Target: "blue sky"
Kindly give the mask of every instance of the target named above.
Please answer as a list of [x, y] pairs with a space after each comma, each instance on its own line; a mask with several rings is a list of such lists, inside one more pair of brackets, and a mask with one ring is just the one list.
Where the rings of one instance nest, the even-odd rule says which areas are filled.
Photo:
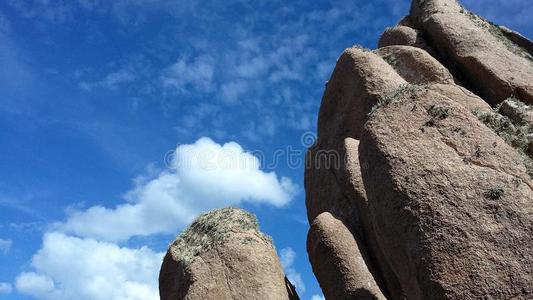
[[[305, 147], [301, 136], [314, 131], [322, 91], [337, 58], [344, 48], [357, 44], [374, 48], [380, 33], [407, 13], [409, 1], [386, 0], [372, 1], [241, 1], [74, 0], [70, 1], [37, 0], [29, 1], [0, 1], [0, 228], [0, 299], [152, 299], [157, 293], [157, 277], [161, 256], [168, 244], [196, 214], [209, 209], [231, 205], [241, 206], [257, 214], [263, 231], [272, 235], [287, 273], [298, 287], [303, 300], [322, 295], [308, 264], [305, 243], [308, 228], [304, 204], [302, 160]], [[519, 31], [531, 38], [533, 34], [533, 6], [529, 0], [464, 1], [467, 8], [498, 23]], [[213, 157], [230, 158], [230, 162], [247, 162], [244, 166], [224, 168]], [[250, 150], [262, 159], [254, 159]], [[293, 162], [287, 162], [288, 151]]]

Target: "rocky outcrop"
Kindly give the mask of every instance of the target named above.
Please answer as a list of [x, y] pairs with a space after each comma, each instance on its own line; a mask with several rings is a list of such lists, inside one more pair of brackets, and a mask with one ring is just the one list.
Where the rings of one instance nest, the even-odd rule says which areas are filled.
[[518, 34], [493, 24], [466, 11], [454, 0], [414, 0], [410, 14], [396, 27], [387, 29], [380, 39], [379, 49], [349, 48], [342, 53], [324, 93], [319, 115], [317, 142], [308, 151], [305, 177], [306, 201], [309, 222], [308, 249], [310, 262], [327, 299], [533, 299], [533, 169], [533, 125], [528, 104], [533, 103], [533, 62], [529, 46], [531, 42]]
[[514, 95], [526, 103], [533, 104], [533, 58], [527, 49], [509, 39], [507, 34], [499, 27], [466, 10], [453, 0], [413, 0], [411, 8], [411, 18], [424, 33], [429, 42], [438, 53], [459, 70], [475, 92], [494, 105]]
[[160, 297], [164, 300], [188, 299], [192, 300], [217, 299], [299, 299], [291, 283], [286, 280], [279, 260], [270, 238], [259, 232], [256, 217], [242, 210], [233, 208], [226, 208], [213, 211], [199, 216], [169, 247], [161, 268], [159, 280]]

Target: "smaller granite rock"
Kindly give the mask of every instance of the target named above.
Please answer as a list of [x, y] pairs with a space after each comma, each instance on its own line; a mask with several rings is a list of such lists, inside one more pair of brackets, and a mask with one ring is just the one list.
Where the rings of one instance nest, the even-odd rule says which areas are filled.
[[201, 215], [171, 244], [164, 259], [160, 273], [159, 282], [160, 296], [162, 300], [168, 300], [187, 299], [191, 300], [226, 299], [298, 299], [292, 285], [287, 284], [279, 259], [269, 237], [259, 232], [256, 218], [251, 214], [237, 208], [224, 208]]

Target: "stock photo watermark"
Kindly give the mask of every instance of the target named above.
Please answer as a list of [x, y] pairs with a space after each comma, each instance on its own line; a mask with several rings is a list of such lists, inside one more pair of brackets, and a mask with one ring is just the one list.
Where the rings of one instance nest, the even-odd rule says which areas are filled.
[[254, 169], [273, 170], [281, 167], [285, 167], [291, 169], [314, 168], [339, 169], [346, 158], [337, 151], [322, 149], [313, 151], [313, 155], [306, 155], [308, 148], [312, 147], [316, 142], [316, 134], [313, 132], [304, 132], [300, 138], [300, 145], [291, 145], [272, 151], [267, 152], [260, 150], [244, 150], [240, 148], [222, 146], [218, 145], [212, 146], [179, 145], [173, 150], [167, 152], [164, 157], [165, 166], [170, 169], [176, 170], [199, 169], [207, 171], [212, 170], [235, 170], [233, 171]]

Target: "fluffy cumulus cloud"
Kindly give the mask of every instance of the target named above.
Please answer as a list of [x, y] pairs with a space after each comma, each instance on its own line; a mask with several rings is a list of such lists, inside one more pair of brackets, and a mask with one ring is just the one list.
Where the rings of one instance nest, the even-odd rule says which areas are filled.
[[315, 294], [315, 296], [314, 294], [311, 298], [311, 300], [325, 300], [325, 297], [324, 296]]
[[137, 235], [143, 236], [162, 233], [174, 233], [180, 227], [189, 223], [200, 213], [214, 208], [240, 204], [244, 202], [269, 204], [279, 207], [289, 203], [298, 188], [286, 177], [279, 178], [274, 172], [265, 172], [260, 169], [260, 163], [257, 157], [245, 151], [239, 144], [232, 142], [221, 145], [208, 138], [202, 138], [192, 144], [178, 146], [169, 161], [169, 170], [162, 171], [156, 177], [149, 180], [139, 180], [136, 187], [126, 195], [127, 202], [114, 208], [108, 208], [101, 206], [94, 206], [84, 211], [74, 211], [64, 223], [56, 224], [56, 230], [84, 237], [91, 237], [111, 241], [121, 241]]
[[16, 280], [16, 284], [17, 290], [21, 293], [33, 296], [35, 297], [44, 298], [44, 296], [54, 290], [54, 284], [52, 280], [48, 276], [42, 275], [32, 272], [24, 272], [19, 275]]
[[280, 250], [280, 257], [281, 263], [283, 267], [287, 277], [291, 283], [295, 286], [299, 294], [303, 294], [305, 291], [305, 285], [303, 281], [300, 273], [295, 270], [294, 266], [294, 262], [296, 258], [296, 253], [292, 248], [288, 247]]
[[3, 294], [10, 294], [12, 291], [12, 285], [9, 283], [4, 282], [0, 282], [0, 295]]
[[143, 300], [158, 299], [157, 284], [157, 278], [163, 254], [155, 252], [145, 247], [134, 249], [120, 247], [115, 244], [103, 242], [88, 238], [84, 239], [65, 235], [61, 233], [51, 232], [44, 235], [42, 248], [33, 256], [31, 264], [35, 271], [22, 273], [18, 276], [15, 283], [17, 291], [40, 299], [79, 299], [83, 300], [114, 299], [133, 299]]

